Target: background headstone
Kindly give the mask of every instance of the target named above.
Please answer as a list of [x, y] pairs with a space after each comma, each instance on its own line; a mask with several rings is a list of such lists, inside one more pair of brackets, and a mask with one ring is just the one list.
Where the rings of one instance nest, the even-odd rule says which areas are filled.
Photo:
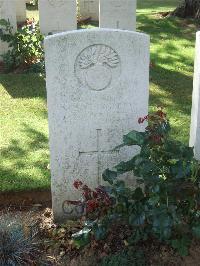
[[136, 29], [136, 0], [100, 0], [100, 28], [108, 28], [119, 29], [135, 31]]
[[200, 160], [200, 30], [196, 35], [196, 45], [195, 60], [194, 73], [193, 88], [192, 105], [191, 120], [190, 139], [190, 146], [192, 147], [194, 146], [195, 157], [199, 160]]
[[[138, 123], [138, 117], [148, 114], [149, 78], [149, 36], [139, 33], [117, 30], [97, 29], [70, 32], [47, 37], [45, 41], [46, 69], [46, 78], [48, 105], [50, 140], [51, 162], [52, 192], [54, 217], [58, 222], [65, 218], [62, 205], [65, 200], [74, 200], [80, 197], [73, 187], [74, 180], [79, 179], [93, 187], [102, 183], [101, 176], [104, 169], [112, 167], [122, 160], [128, 160], [137, 152], [139, 148], [124, 149], [114, 152], [112, 151], [114, 147], [122, 143], [122, 137], [132, 129], [143, 130]], [[132, 178], [128, 174], [126, 178]]]
[[20, 22], [25, 22], [26, 20], [26, 1], [24, 0], [16, 0], [16, 10], [17, 22], [22, 23]]
[[[17, 27], [16, 18], [16, 5], [15, 0], [10, 1], [6, 0], [0, 0], [0, 19], [2, 19], [9, 20], [13, 28], [13, 31], [16, 31]], [[6, 42], [2, 42], [0, 39], [0, 61], [1, 59], [1, 55], [7, 52], [8, 50], [8, 44]]]
[[80, 13], [81, 17], [84, 18], [90, 17], [92, 21], [98, 21], [99, 19], [99, 0], [78, 0]]
[[77, 28], [76, 7], [76, 0], [39, 0], [39, 18], [40, 30], [42, 34], [47, 35], [52, 33], [65, 32], [63, 31], [73, 30]]

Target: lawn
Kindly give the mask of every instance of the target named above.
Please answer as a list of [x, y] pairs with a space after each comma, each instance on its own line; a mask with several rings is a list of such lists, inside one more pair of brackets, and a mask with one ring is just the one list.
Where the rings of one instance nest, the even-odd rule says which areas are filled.
[[[24, 74], [22, 75], [10, 74], [8, 75], [0, 75], [0, 123], [1, 121], [0, 136], [1, 159], [0, 168], [0, 191], [7, 191], [37, 189], [50, 188], [49, 154], [48, 147], [48, 131], [46, 101], [45, 81], [43, 77], [35, 74]], [[193, 21], [189, 20], [180, 20], [176, 18], [163, 18], [158, 12], [173, 10], [179, 1], [173, 0], [138, 0], [137, 21], [137, 26], [138, 30], [150, 34], [151, 38], [151, 60], [150, 83], [150, 110], [154, 109], [156, 106], [161, 105], [165, 107], [170, 119], [173, 130], [173, 136], [186, 143], [188, 143], [190, 118], [192, 87], [194, 44], [196, 27]]]

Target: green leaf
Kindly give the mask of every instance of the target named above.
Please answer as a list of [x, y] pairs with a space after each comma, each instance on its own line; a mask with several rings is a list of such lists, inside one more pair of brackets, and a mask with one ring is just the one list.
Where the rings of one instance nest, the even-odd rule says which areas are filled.
[[133, 145], [137, 145], [142, 146], [144, 144], [145, 140], [146, 133], [144, 132], [139, 132], [134, 130], [132, 131], [126, 135], [123, 136], [123, 142], [124, 144], [129, 146]]
[[148, 201], [149, 205], [155, 207], [158, 203], [160, 199], [159, 195], [155, 195], [155, 196], [150, 197]]
[[0, 26], [8, 26], [10, 24], [9, 21], [8, 21], [4, 19], [0, 19]]
[[135, 201], [136, 200], [140, 200], [144, 198], [144, 195], [142, 190], [139, 186], [138, 188], [136, 188], [133, 195]]
[[139, 226], [144, 225], [145, 219], [146, 217], [144, 212], [143, 212], [139, 214], [132, 214], [129, 218], [129, 224], [133, 226]]
[[138, 227], [136, 227], [136, 229], [133, 233], [128, 239], [128, 243], [132, 245], [133, 244], [134, 244], [140, 241], [140, 240], [144, 240], [144, 242], [147, 238], [146, 232], [142, 229]]
[[120, 175], [121, 174], [134, 170], [135, 166], [135, 160], [134, 158], [126, 162], [123, 161], [119, 163], [119, 164], [114, 167], [117, 171]]
[[191, 164], [189, 163], [187, 163], [183, 161], [179, 160], [177, 163], [172, 166], [171, 167], [171, 172], [173, 176], [178, 179], [187, 177], [191, 172]]
[[125, 182], [122, 180], [117, 180], [114, 185], [115, 189], [115, 190], [118, 194], [122, 194], [126, 192], [127, 190], [126, 185], [125, 187]]
[[153, 231], [159, 238], [160, 239], [166, 240], [170, 238], [171, 234], [172, 227], [173, 225], [173, 221], [169, 214], [167, 213], [167, 209], [164, 209], [160, 207], [161, 208], [154, 208], [152, 211], [153, 216], [152, 217], [152, 229]]
[[102, 176], [104, 181], [106, 181], [110, 184], [113, 184], [113, 182], [117, 177], [117, 172], [116, 171], [112, 171], [108, 169], [107, 169], [103, 172]]

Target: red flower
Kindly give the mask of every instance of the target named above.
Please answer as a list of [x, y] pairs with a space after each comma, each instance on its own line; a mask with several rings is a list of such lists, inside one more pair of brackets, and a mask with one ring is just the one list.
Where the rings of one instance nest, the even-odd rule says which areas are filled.
[[144, 117], [140, 117], [138, 120], [138, 123], [141, 124], [145, 121], [147, 121], [149, 117], [148, 115]]
[[79, 187], [83, 185], [82, 181], [78, 180], [75, 180], [73, 184], [73, 186], [77, 189], [81, 188]]
[[138, 123], [141, 124], [144, 122], [144, 119], [140, 117], [138, 120]]
[[95, 209], [99, 207], [99, 204], [94, 200], [89, 200], [87, 203], [86, 212], [91, 212], [95, 211]]

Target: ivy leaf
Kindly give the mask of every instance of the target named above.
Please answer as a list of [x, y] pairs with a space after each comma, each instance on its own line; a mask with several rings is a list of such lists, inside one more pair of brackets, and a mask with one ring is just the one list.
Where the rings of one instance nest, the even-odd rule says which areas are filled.
[[189, 175], [191, 171], [191, 164], [189, 163], [185, 163], [185, 165], [183, 161], [178, 161], [175, 165], [171, 166], [171, 171], [173, 175], [174, 176], [178, 179], [183, 178]]
[[135, 189], [134, 194], [133, 196], [135, 200], [140, 200], [144, 198], [144, 195], [142, 189], [139, 187]]
[[112, 171], [108, 169], [107, 169], [103, 172], [102, 176], [104, 181], [106, 181], [110, 184], [113, 184], [113, 182], [117, 177], [117, 172], [116, 171]]
[[129, 218], [129, 224], [135, 226], [140, 226], [144, 225], [145, 219], [146, 217], [144, 212], [143, 212], [139, 214], [134, 215], [136, 214], [132, 214]]
[[146, 133], [144, 132], [138, 132], [134, 130], [128, 133], [128, 134], [123, 136], [123, 143], [128, 146], [135, 145], [143, 146], [142, 145], [144, 144], [145, 140]]
[[121, 174], [134, 170], [135, 164], [134, 165], [135, 160], [134, 158], [126, 162], [123, 161], [119, 163], [119, 164], [115, 166], [115, 168], [119, 174]]
[[8, 21], [4, 19], [0, 19], [0, 26], [8, 26], [9, 24], [9, 22]]
[[127, 189], [125, 186], [125, 182], [122, 180], [117, 180], [114, 185], [115, 189], [115, 190], [118, 194], [122, 194], [122, 196], [124, 192], [128, 190]]
[[154, 207], [158, 204], [160, 199], [159, 195], [155, 195], [155, 196], [150, 197], [148, 201], [148, 202], [150, 206]]
[[164, 213], [165, 210], [160, 208], [153, 210], [153, 219], [152, 224], [153, 228], [152, 228], [154, 233], [161, 239], [162, 239], [166, 240], [170, 238], [171, 234], [171, 229], [173, 225], [173, 221], [171, 217], [166, 213]]

